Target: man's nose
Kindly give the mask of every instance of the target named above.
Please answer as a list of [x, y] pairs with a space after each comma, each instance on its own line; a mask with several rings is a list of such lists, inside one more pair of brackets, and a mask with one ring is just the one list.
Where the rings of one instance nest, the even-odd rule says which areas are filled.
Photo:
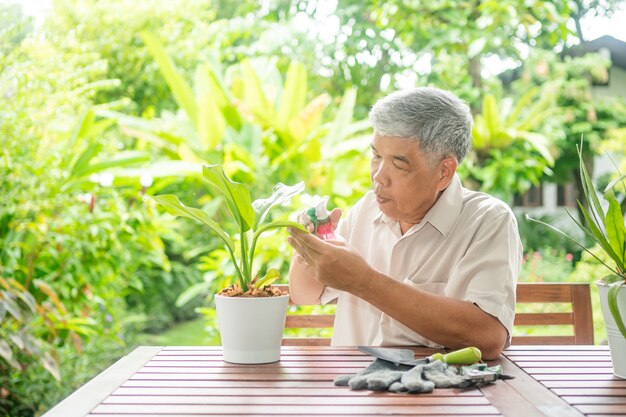
[[389, 178], [386, 172], [386, 169], [383, 164], [379, 164], [376, 168], [372, 170], [372, 181], [376, 184], [378, 184], [384, 187], [389, 185]]

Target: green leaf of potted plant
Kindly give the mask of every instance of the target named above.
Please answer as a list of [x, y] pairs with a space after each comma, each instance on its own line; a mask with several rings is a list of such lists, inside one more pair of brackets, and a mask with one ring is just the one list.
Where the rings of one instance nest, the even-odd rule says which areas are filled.
[[[252, 270], [256, 248], [260, 237], [266, 231], [284, 227], [293, 227], [305, 230], [303, 226], [296, 222], [285, 220], [278, 220], [267, 222], [269, 210], [273, 207], [287, 203], [293, 196], [302, 192], [304, 188], [303, 182], [292, 186], [278, 184], [269, 198], [252, 201], [248, 188], [243, 184], [235, 182], [228, 178], [220, 165], [205, 165], [202, 170], [203, 176], [223, 198], [237, 226], [238, 239], [234, 239], [214, 220], [202, 210], [184, 205], [174, 194], [153, 196], [154, 201], [162, 206], [172, 215], [190, 218], [208, 226], [224, 243], [236, 271], [235, 282], [215, 296], [216, 308], [224, 352], [224, 361], [236, 363], [264, 363], [275, 362], [280, 359], [280, 348], [289, 296], [272, 287], [271, 283], [279, 277], [278, 270], [269, 269], [264, 277], [254, 277]], [[251, 317], [263, 318], [260, 320], [250, 320]]]
[[584, 197], [588, 203], [589, 209], [585, 208], [578, 200], [578, 204], [585, 219], [585, 224], [574, 217], [571, 213], [567, 212], [570, 217], [583, 232], [590, 237], [611, 260], [612, 265], [605, 262], [584, 245], [566, 233], [553, 226], [527, 216], [528, 220], [542, 224], [570, 239], [604, 265], [611, 274], [595, 282], [599, 289], [602, 309], [607, 331], [615, 375], [626, 379], [626, 301], [626, 290], [624, 286], [626, 282], [626, 227], [623, 213], [613, 190], [618, 183], [624, 184], [626, 175], [622, 175], [607, 186], [604, 192], [604, 198], [608, 204], [606, 211], [602, 207], [583, 159], [582, 144], [577, 147], [579, 158], [581, 181], [583, 185]]

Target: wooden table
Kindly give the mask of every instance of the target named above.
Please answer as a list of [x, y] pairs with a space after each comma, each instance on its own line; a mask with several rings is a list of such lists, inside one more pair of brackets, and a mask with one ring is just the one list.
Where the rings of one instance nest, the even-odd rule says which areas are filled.
[[[170, 416], [247, 415], [374, 416], [378, 415], [505, 416], [626, 416], [626, 381], [613, 376], [608, 348], [600, 346], [519, 346], [509, 348], [500, 359], [489, 364], [501, 363], [506, 373], [517, 377], [476, 389], [438, 389], [428, 394], [397, 394], [385, 392], [352, 391], [345, 387], [334, 387], [332, 380], [339, 374], [354, 373], [368, 365], [372, 359], [352, 348], [316, 347], [283, 347], [281, 361], [273, 364], [259, 365], [236, 365], [222, 362], [221, 347], [140, 347], [113, 365], [48, 412], [45, 417], [166, 415]], [[416, 348], [416, 354], [425, 355], [433, 353], [432, 349]]]

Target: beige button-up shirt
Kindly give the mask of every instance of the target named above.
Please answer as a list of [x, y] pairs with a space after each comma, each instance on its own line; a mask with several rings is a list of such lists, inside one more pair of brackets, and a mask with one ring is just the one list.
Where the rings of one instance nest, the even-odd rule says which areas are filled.
[[[457, 175], [421, 222], [402, 235], [398, 222], [390, 219], [379, 210], [373, 192], [366, 194], [350, 211], [338, 226], [337, 233], [364, 257], [375, 270], [420, 289], [434, 293], [471, 302], [500, 321], [506, 328], [510, 337], [514, 319], [516, 280], [521, 267], [522, 249], [516, 220], [508, 205], [491, 196], [463, 188], [459, 179]], [[413, 345], [440, 346], [406, 327], [363, 300], [350, 294], [327, 287], [320, 300], [325, 304], [333, 299], [338, 298], [332, 345]], [[402, 295], [398, 294], [398, 302], [402, 302]]]

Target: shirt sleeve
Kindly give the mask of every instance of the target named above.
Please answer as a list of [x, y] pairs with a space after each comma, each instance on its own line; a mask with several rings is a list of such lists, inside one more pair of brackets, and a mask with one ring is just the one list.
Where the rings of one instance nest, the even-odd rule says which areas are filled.
[[496, 218], [484, 223], [477, 233], [474, 240], [458, 264], [456, 270], [449, 282], [446, 292], [463, 293], [462, 299], [473, 303], [487, 313], [497, 318], [508, 331], [510, 341], [515, 314], [515, 291], [518, 275], [521, 267], [522, 251], [522, 245], [519, 236], [516, 220], [512, 212], [508, 211]]

